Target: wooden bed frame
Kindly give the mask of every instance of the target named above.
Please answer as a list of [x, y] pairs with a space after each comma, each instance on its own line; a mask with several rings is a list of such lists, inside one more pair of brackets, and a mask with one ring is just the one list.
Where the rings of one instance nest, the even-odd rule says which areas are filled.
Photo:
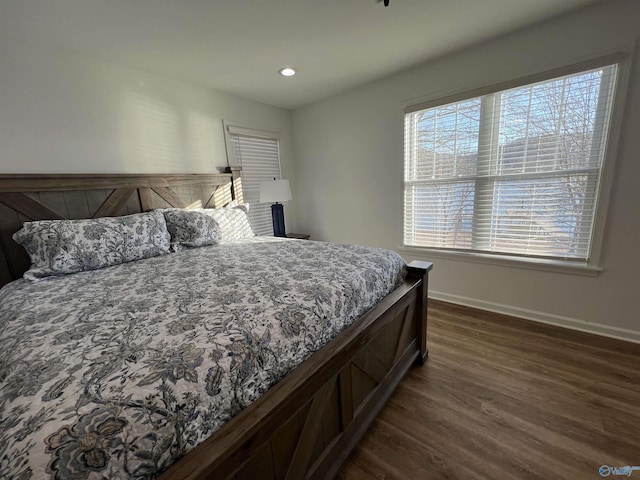
[[[373, 308], [220, 429], [167, 470], [160, 478], [167, 480], [204, 479], [309, 479], [332, 478], [412, 364], [424, 362], [427, 356], [427, 306], [428, 274], [433, 265], [427, 262], [412, 262], [406, 281]], [[25, 221], [62, 218], [87, 218], [128, 214], [169, 206], [184, 207], [220, 207], [234, 199], [242, 201], [240, 170], [235, 168], [231, 173], [182, 175], [0, 175], [0, 286], [20, 277], [30, 265], [26, 252], [10, 238]]]

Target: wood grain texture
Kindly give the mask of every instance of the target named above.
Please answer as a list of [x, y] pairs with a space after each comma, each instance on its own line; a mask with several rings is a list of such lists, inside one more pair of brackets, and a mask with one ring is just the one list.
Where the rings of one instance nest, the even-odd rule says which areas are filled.
[[[78, 174], [42, 175], [23, 174], [9, 175], [0, 174], [0, 249], [2, 254], [0, 264], [0, 287], [12, 280], [19, 279], [31, 264], [25, 250], [13, 241], [12, 235], [21, 228], [24, 220], [73, 219], [133, 214], [152, 209], [172, 206], [198, 207], [211, 203], [215, 196], [215, 206], [224, 206], [232, 200], [232, 173], [221, 174], [111, 175]], [[241, 184], [239, 169], [233, 182]]]
[[232, 174], [232, 193], [234, 198], [240, 203], [244, 203], [244, 198], [242, 186], [241, 176], [242, 172], [238, 167], [230, 167]]
[[289, 465], [285, 480], [295, 480], [303, 478], [308, 468], [309, 462], [312, 456], [313, 448], [318, 438], [317, 433], [322, 422], [323, 418], [322, 413], [325, 411], [326, 405], [333, 391], [334, 383], [333, 379], [319, 389], [318, 394], [314, 397], [306, 417], [296, 448]]
[[154, 187], [153, 190], [156, 193], [166, 201], [171, 207], [180, 208], [184, 208], [187, 206], [187, 202], [182, 200], [178, 194], [175, 191], [168, 187]]
[[353, 453], [344, 464], [337, 478], [344, 480], [385, 479], [597, 479], [599, 466], [640, 465], [640, 386], [640, 345], [620, 341], [430, 300], [429, 313], [429, 360], [424, 367], [410, 370]]
[[112, 191], [112, 192], [100, 206], [93, 215], [93, 218], [99, 218], [104, 217], [117, 216], [126, 204], [129, 198], [135, 190], [134, 188], [120, 188]]
[[138, 195], [142, 211], [148, 211], [153, 209], [153, 198], [154, 193], [150, 188], [146, 187], [140, 187], [138, 190]]
[[[414, 273], [400, 286], [328, 344], [291, 372], [287, 376], [172, 467], [161, 478], [166, 480], [181, 479], [236, 478], [240, 472], [255, 472], [254, 462], [265, 468], [264, 445], [269, 443], [275, 459], [271, 463], [278, 479], [291, 478], [331, 478], [339, 466], [410, 366], [420, 355], [415, 324], [422, 317], [416, 313], [414, 317], [407, 318], [406, 312], [422, 297], [422, 274]], [[393, 366], [389, 365], [382, 381], [378, 383], [351, 363], [358, 354], [374, 346], [376, 337], [390, 338], [394, 343], [388, 348], [395, 351], [398, 335], [388, 335], [388, 329], [399, 332], [406, 321], [412, 322], [413, 337], [401, 340], [406, 342], [404, 353]], [[290, 419], [292, 415], [297, 415], [301, 425], [294, 452], [290, 448], [280, 449], [275, 442], [278, 429]], [[351, 372], [341, 379], [346, 367], [351, 367]], [[344, 412], [343, 404], [349, 405], [351, 412]], [[264, 478], [271, 478], [272, 472], [264, 472]], [[324, 388], [327, 384], [332, 386], [328, 393]], [[364, 370], [370, 370], [370, 365], [363, 365]], [[308, 408], [314, 411], [308, 417]], [[361, 382], [356, 386], [355, 378]], [[323, 410], [319, 416], [316, 410]]]
[[41, 204], [35, 200], [23, 193], [0, 193], [0, 201], [17, 212], [32, 220], [55, 219], [62, 219], [63, 217], [59, 214]]
[[[0, 192], [30, 192], [87, 190], [124, 188], [155, 187], [170, 187], [178, 185], [195, 185], [204, 184], [221, 185], [229, 182], [231, 174], [223, 173], [221, 174], [52, 174], [48, 175], [34, 174], [0, 174]], [[238, 179], [241, 173], [237, 173]]]
[[[430, 264], [411, 266], [406, 280], [365, 314], [210, 437], [175, 464], [161, 478], [170, 480], [270, 478], [332, 478], [339, 467], [412, 364], [418, 359], [423, 359], [426, 351], [426, 291]], [[173, 206], [183, 206], [209, 204], [224, 205], [234, 197], [242, 202], [242, 187], [239, 169], [232, 170], [233, 182], [230, 175], [114, 175], [0, 175], [0, 192], [12, 198], [19, 193], [20, 204], [28, 204], [37, 215], [54, 216], [57, 210], [74, 218], [98, 210], [98, 215], [135, 213], [156, 203], [160, 197]], [[10, 206], [0, 204], [0, 244], [3, 254], [0, 258], [0, 281], [19, 277], [27, 269], [25, 252], [18, 253], [10, 236], [21, 227], [24, 217]], [[357, 355], [359, 367], [352, 364]]]
[[424, 364], [428, 355], [427, 338], [427, 329], [428, 293], [428, 280], [429, 272], [433, 267], [433, 263], [422, 261], [412, 261], [408, 266], [408, 273], [416, 275], [421, 275], [424, 287], [422, 291], [422, 297], [418, 299], [418, 301], [415, 306], [417, 312], [421, 312], [421, 319], [416, 325], [418, 329], [418, 338], [420, 349], [420, 361]]

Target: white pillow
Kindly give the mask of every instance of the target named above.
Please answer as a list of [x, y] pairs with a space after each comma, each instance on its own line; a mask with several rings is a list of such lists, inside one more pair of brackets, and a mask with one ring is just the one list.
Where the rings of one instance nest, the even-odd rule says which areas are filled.
[[220, 243], [226, 243], [233, 242], [256, 236], [252, 230], [249, 219], [247, 215], [250, 204], [240, 204], [229, 208], [207, 209], [195, 209], [212, 217], [218, 225], [220, 230]]

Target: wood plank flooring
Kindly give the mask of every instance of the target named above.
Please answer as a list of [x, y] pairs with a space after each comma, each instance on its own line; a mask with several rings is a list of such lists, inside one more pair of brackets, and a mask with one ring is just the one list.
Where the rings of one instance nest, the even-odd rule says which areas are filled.
[[[385, 479], [425, 479], [599, 479], [599, 466], [640, 466], [640, 345], [615, 340], [436, 301], [429, 301], [429, 358], [425, 366], [412, 368], [337, 475], [340, 480]], [[640, 478], [640, 471], [632, 471], [630, 478]], [[612, 474], [609, 478], [624, 478]]]

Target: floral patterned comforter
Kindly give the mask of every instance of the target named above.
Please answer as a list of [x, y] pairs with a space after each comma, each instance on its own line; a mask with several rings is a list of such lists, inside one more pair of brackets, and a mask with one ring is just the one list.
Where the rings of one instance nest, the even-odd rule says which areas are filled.
[[152, 478], [207, 437], [396, 287], [404, 272], [404, 261], [395, 253], [379, 249], [305, 241], [256, 238], [240, 243], [209, 246], [32, 283], [20, 279], [0, 289], [0, 478], [105, 479]]

